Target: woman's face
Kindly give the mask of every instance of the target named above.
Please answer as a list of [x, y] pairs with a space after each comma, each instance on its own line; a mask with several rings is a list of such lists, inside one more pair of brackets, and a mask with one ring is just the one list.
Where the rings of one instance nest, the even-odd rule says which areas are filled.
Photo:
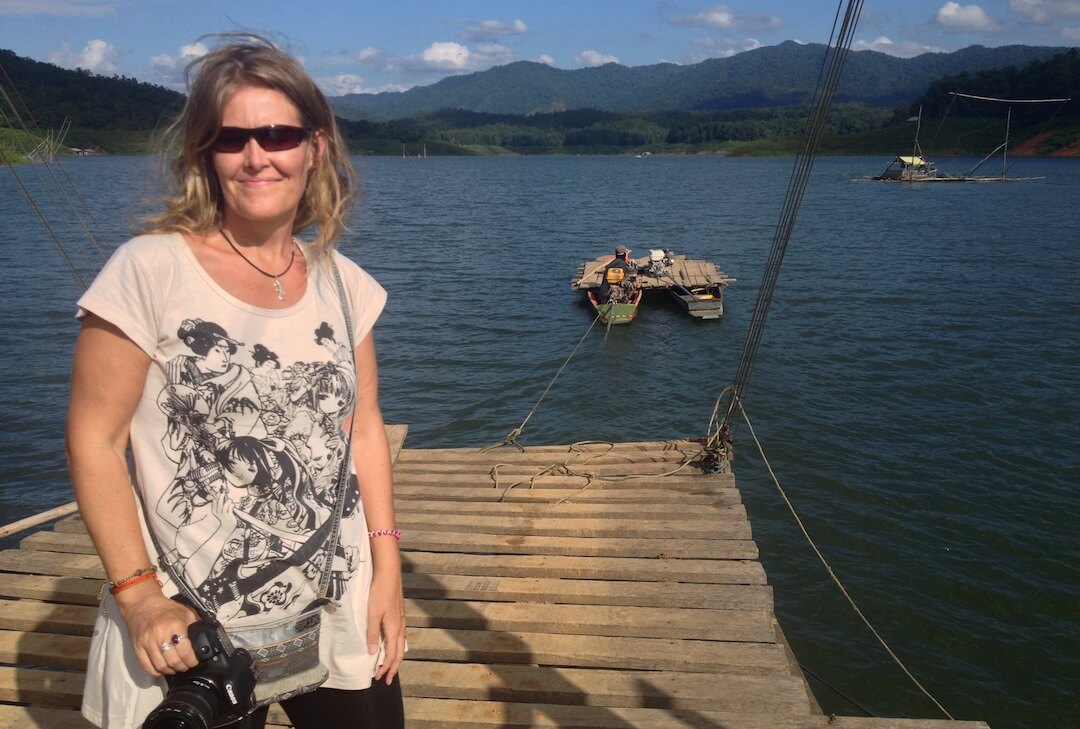
[[346, 398], [341, 394], [334, 392], [332, 388], [318, 390], [316, 396], [317, 402], [316, 406], [319, 412], [326, 414], [332, 414], [340, 411], [346, 406]]
[[228, 482], [234, 487], [243, 488], [251, 484], [255, 479], [258, 473], [258, 470], [255, 464], [241, 458], [237, 458], [228, 464], [224, 470], [224, 474]]
[[[296, 148], [275, 152], [265, 152], [254, 137], [248, 139], [243, 149], [235, 153], [212, 152], [213, 164], [222, 192], [226, 225], [259, 224], [290, 225], [296, 213], [317, 155], [316, 149], [321, 143], [319, 134], [312, 134]], [[262, 87], [242, 86], [225, 103], [222, 113], [221, 126], [236, 127], [249, 129], [272, 125], [304, 126], [299, 111], [283, 93]]]
[[218, 341], [203, 357], [201, 363], [201, 370], [216, 373], [223, 373], [228, 369], [230, 362], [229, 344], [227, 342]]

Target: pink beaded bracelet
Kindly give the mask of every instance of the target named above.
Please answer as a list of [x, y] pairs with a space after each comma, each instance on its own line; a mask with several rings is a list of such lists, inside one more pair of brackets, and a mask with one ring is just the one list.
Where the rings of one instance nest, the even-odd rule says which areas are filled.
[[396, 529], [379, 529], [377, 530], [369, 531], [368, 534], [369, 538], [373, 538], [381, 536], [392, 536], [396, 541], [400, 541], [402, 537], [402, 533]]

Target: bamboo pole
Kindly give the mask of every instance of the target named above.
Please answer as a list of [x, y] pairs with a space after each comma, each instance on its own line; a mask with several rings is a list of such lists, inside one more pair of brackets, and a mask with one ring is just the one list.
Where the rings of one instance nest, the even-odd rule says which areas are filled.
[[9, 524], [0, 528], [0, 538], [4, 538], [57, 519], [68, 516], [78, 511], [78, 504], [73, 501], [63, 505]]

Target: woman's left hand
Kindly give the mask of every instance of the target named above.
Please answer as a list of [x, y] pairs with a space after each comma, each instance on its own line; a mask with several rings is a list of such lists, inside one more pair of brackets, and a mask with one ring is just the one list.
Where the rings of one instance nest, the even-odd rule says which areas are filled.
[[387, 566], [382, 569], [376, 568], [368, 603], [368, 623], [367, 638], [369, 654], [377, 654], [381, 635], [384, 645], [384, 662], [378, 667], [374, 677], [376, 681], [384, 679], [388, 686], [397, 674], [405, 653], [406, 629], [401, 571], [400, 566], [394, 569]]

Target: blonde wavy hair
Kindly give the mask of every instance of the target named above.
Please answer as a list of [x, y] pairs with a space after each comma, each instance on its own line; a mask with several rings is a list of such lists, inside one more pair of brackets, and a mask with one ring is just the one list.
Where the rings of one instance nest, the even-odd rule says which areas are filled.
[[311, 171], [294, 221], [293, 232], [297, 233], [313, 224], [319, 225], [314, 244], [318, 252], [332, 249], [344, 229], [345, 213], [357, 186], [353, 169], [329, 103], [299, 62], [265, 38], [250, 34], [224, 34], [208, 36], [224, 43], [189, 63], [184, 73], [189, 95], [181, 112], [165, 132], [164, 142], [172, 186], [166, 194], [164, 211], [145, 220], [152, 231], [205, 234], [222, 227], [222, 194], [213, 166], [211, 147], [218, 133], [224, 105], [240, 87], [251, 86], [273, 89], [285, 95], [298, 108], [303, 125], [322, 134], [324, 148]]

